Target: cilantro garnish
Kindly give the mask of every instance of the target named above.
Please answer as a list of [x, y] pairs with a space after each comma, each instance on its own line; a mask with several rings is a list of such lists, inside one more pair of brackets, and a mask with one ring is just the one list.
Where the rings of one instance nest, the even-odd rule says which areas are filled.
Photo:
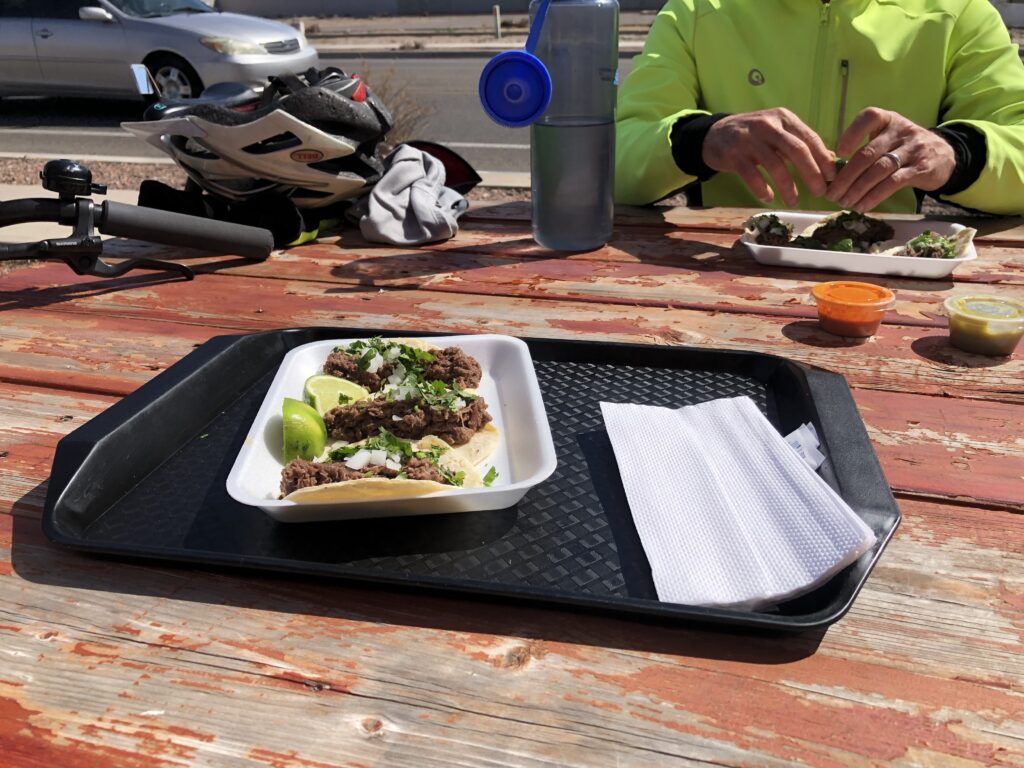
[[389, 455], [398, 454], [405, 459], [411, 458], [414, 454], [411, 442], [399, 438], [381, 426], [378, 436], [368, 439], [357, 445], [356, 444], [339, 447], [330, 452], [329, 456], [332, 461], [341, 461], [346, 460], [362, 449], [371, 450], [385, 450]]
[[338, 398], [338, 405], [345, 405], [352, 401], [351, 397], [343, 393], [339, 393]]
[[448, 484], [461, 487], [464, 483], [465, 477], [465, 472], [460, 470], [456, 472], [438, 464], [438, 468], [442, 476]]
[[369, 349], [361, 356], [357, 364], [360, 371], [367, 371], [371, 362], [378, 354], [377, 350], [373, 349]]
[[[365, 371], [376, 355], [380, 355], [386, 361], [403, 365], [408, 373], [415, 374], [418, 378], [427, 364], [434, 360], [434, 356], [428, 351], [415, 348], [405, 344], [384, 339], [380, 337], [374, 337], [368, 340], [359, 340], [344, 346], [335, 347], [333, 352], [341, 352], [351, 356], [359, 358], [358, 366], [360, 370]], [[397, 355], [392, 351], [398, 349]]]
[[[455, 411], [461, 410], [469, 402], [476, 400], [478, 396], [464, 391], [455, 384], [448, 386], [443, 381], [421, 381], [417, 387], [421, 398], [426, 405], [430, 407]], [[462, 405], [458, 404], [461, 399]]]
[[499, 474], [496, 469], [496, 466], [492, 466], [484, 476], [483, 479], [483, 485], [486, 487], [490, 487]]
[[927, 230], [907, 243], [907, 248], [915, 255], [938, 258], [955, 258], [953, 243], [950, 239]]
[[846, 252], [854, 252], [854, 241], [850, 238], [845, 238], [836, 242], [831, 246], [831, 250]]

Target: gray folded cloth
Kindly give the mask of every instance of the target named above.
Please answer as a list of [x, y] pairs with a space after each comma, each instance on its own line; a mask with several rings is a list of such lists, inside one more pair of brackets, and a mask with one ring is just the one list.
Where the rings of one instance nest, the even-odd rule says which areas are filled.
[[416, 245], [450, 239], [458, 232], [457, 218], [468, 209], [468, 201], [456, 191], [445, 186], [445, 170], [443, 164], [434, 157], [408, 145], [401, 144], [385, 159], [385, 173], [368, 194], [355, 202], [346, 214], [349, 219], [358, 223], [362, 234], [368, 241], [402, 245]]

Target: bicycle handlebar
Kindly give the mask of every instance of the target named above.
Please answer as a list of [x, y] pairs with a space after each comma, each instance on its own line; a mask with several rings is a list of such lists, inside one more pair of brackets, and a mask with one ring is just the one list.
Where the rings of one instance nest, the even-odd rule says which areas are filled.
[[123, 204], [107, 200], [99, 206], [96, 226], [101, 233], [165, 244], [233, 254], [256, 260], [266, 260], [273, 248], [273, 235], [265, 229], [154, 209]]

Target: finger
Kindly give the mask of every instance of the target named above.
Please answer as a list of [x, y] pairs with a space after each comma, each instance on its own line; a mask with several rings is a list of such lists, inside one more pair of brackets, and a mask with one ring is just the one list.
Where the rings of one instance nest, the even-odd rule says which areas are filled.
[[913, 181], [917, 174], [913, 169], [903, 168], [882, 181], [864, 195], [860, 200], [854, 201], [850, 207], [862, 212], [871, 211], [894, 194], [902, 189], [913, 185]]
[[[808, 145], [801, 139], [789, 134], [781, 134], [775, 138], [776, 152], [793, 165], [796, 171], [803, 180], [809, 191], [817, 197], [824, 195], [827, 184], [822, 172]], [[829, 163], [833, 168], [835, 164]]]
[[861, 111], [844, 132], [837, 145], [837, 151], [840, 156], [849, 156], [864, 142], [877, 136], [890, 125], [892, 118], [892, 113], [876, 108], [868, 108]]
[[[895, 136], [886, 133], [878, 136], [854, 154], [838, 174], [826, 192], [828, 198], [839, 203], [849, 196], [850, 191], [864, 173], [874, 166], [886, 152], [893, 151], [896, 147], [897, 140]], [[888, 159], [890, 173], [895, 170], [895, 161]]]
[[752, 162], [743, 162], [735, 171], [754, 195], [756, 197], [764, 203], [770, 203], [774, 198], [774, 193], [759, 172], [756, 165]]
[[799, 193], [790, 172], [781, 156], [770, 148], [762, 151], [757, 154], [758, 163], [765, 169], [775, 189], [781, 196], [787, 206], [796, 207], [799, 202]]
[[847, 191], [835, 200], [842, 208], [849, 208], [858, 202], [871, 190], [886, 179], [894, 175], [897, 171], [902, 170], [900, 164], [888, 154], [884, 154], [873, 163], [848, 187]]
[[[794, 116], [790, 129], [803, 143], [809, 152], [821, 176], [825, 182], [830, 182], [836, 177], [835, 158], [835, 153], [828, 149], [816, 132], [800, 120]], [[809, 178], [801, 173], [802, 178], [809, 183]], [[825, 191], [813, 193], [818, 196], [823, 195]]]

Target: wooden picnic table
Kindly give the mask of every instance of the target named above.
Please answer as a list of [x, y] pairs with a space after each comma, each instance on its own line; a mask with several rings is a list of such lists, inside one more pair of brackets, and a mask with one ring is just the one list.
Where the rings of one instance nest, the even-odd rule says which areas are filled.
[[[981, 220], [977, 261], [963, 265], [952, 281], [870, 278], [895, 290], [899, 301], [879, 333], [866, 344], [843, 340], [819, 330], [808, 291], [836, 274], [761, 267], [735, 245], [744, 210], [620, 209], [613, 243], [597, 252], [570, 256], [545, 252], [531, 240], [527, 206], [507, 204], [471, 210], [455, 240], [430, 247], [401, 249], [368, 245], [352, 231], [254, 263], [219, 256], [191, 259], [200, 273], [194, 283], [147, 271], [110, 281], [76, 276], [60, 263], [22, 268], [0, 278], [0, 763], [6, 766], [266, 766], [583, 765], [875, 765], [963, 766], [1024, 765], [1024, 351], [1000, 360], [951, 349], [940, 304], [946, 296], [981, 291], [1024, 299], [1024, 227], [1019, 220]], [[769, 352], [846, 376], [904, 520], [848, 615], [823, 633], [753, 635], [525, 605], [264, 574], [92, 557], [59, 549], [44, 539], [39, 523], [56, 442], [213, 336], [288, 327], [333, 325], [623, 341]], [[168, 252], [155, 246], [124, 242], [112, 248], [121, 254]]]

